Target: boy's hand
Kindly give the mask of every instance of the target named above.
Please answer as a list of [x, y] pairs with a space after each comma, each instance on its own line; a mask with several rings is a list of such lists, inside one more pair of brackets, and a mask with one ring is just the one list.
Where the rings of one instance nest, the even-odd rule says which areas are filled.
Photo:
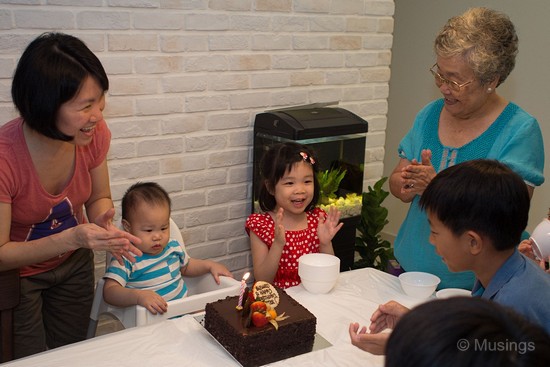
[[168, 306], [166, 301], [159, 295], [156, 292], [147, 290], [140, 290], [137, 301], [138, 305], [140, 305], [144, 307], [153, 314], [162, 314], [167, 311]]
[[370, 332], [375, 334], [380, 332], [388, 328], [393, 329], [401, 317], [410, 310], [396, 301], [390, 301], [386, 303], [381, 305], [380, 305], [371, 317], [371, 324], [369, 328]]
[[364, 325], [361, 329], [358, 323], [351, 323], [349, 327], [349, 332], [352, 345], [353, 345], [363, 350], [376, 355], [382, 355], [385, 353], [385, 349], [390, 333], [367, 333], [366, 327]]

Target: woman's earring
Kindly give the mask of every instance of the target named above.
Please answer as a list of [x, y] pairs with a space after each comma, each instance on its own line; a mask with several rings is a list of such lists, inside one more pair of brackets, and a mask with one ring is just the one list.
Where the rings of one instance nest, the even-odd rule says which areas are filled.
[[487, 88], [487, 93], [491, 93], [492, 92], [492, 88], [488, 87], [490, 88]]

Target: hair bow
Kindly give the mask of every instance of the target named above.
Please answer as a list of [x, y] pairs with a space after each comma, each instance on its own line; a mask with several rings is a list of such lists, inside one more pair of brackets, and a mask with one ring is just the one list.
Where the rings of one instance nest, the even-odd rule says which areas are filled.
[[315, 164], [315, 160], [305, 152], [300, 152], [300, 154], [305, 162], [307, 162], [313, 165]]

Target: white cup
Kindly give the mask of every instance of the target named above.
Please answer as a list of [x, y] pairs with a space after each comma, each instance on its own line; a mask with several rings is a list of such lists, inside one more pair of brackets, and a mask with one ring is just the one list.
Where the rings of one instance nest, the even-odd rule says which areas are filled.
[[533, 243], [533, 251], [537, 258], [542, 259], [547, 259], [550, 255], [550, 220], [546, 218], [538, 224], [532, 233], [531, 237], [530, 237]]

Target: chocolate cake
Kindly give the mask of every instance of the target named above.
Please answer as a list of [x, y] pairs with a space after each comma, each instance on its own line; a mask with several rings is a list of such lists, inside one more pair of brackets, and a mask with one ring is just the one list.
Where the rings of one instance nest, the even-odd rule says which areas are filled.
[[206, 305], [204, 324], [207, 331], [238, 361], [245, 367], [258, 366], [288, 358], [312, 351], [316, 329], [316, 317], [310, 312], [287, 294], [284, 290], [277, 288], [279, 295], [279, 303], [276, 309], [278, 314], [284, 313], [288, 318], [278, 322], [278, 330], [270, 323], [261, 327], [251, 326], [245, 327], [246, 319], [243, 315], [243, 311], [236, 311], [239, 296], [228, 297]]

